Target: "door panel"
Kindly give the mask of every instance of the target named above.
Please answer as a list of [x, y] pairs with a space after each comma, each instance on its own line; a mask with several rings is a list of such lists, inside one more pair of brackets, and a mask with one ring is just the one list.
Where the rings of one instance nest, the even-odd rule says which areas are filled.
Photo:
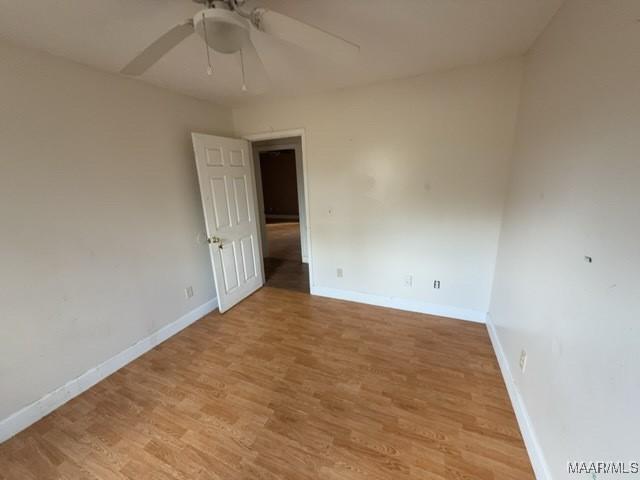
[[224, 153], [222, 148], [209, 148], [206, 150], [207, 154], [207, 166], [224, 166]]
[[246, 280], [252, 279], [256, 274], [255, 257], [256, 259], [255, 250], [255, 243], [252, 236], [248, 236], [240, 240], [245, 276]]
[[224, 177], [212, 177], [210, 180], [210, 195], [213, 200], [213, 205], [216, 229], [221, 229], [231, 227], [231, 218], [228, 199], [228, 191], [226, 187], [226, 182]]
[[245, 159], [245, 155], [244, 151], [240, 150], [232, 150], [229, 152], [230, 156], [230, 164], [231, 166], [240, 167], [244, 167], [246, 164]]
[[240, 285], [236, 257], [236, 249], [234, 244], [232, 243], [218, 247], [219, 254], [222, 260], [221, 264], [223, 271], [225, 287], [225, 293], [230, 293]]
[[206, 226], [208, 236], [220, 311], [224, 312], [263, 285], [263, 278], [261, 256], [258, 239], [258, 226], [256, 222], [256, 199], [254, 175], [249, 157], [248, 142], [242, 140], [198, 134], [192, 134]]
[[247, 180], [245, 175], [241, 177], [234, 177], [234, 189], [236, 205], [237, 220], [237, 224], [246, 223], [250, 223], [251, 219], [249, 209], [249, 202]]

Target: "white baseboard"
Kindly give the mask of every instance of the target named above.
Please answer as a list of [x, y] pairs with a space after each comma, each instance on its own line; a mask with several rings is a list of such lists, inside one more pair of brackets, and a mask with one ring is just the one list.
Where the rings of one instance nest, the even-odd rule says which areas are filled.
[[0, 444], [39, 420], [70, 400], [96, 384], [127, 364], [214, 310], [218, 307], [218, 300], [214, 298], [124, 350], [74, 379], [6, 418], [0, 421]]
[[326, 297], [391, 308], [408, 311], [452, 318], [480, 323], [484, 323], [486, 315], [484, 312], [412, 300], [395, 297], [390, 297], [324, 287], [311, 286], [311, 294]]
[[530, 460], [537, 480], [553, 480], [550, 471], [537, 437], [530, 417], [528, 413], [523, 399], [515, 382], [503, 348], [496, 331], [495, 327], [491, 321], [490, 315], [487, 315], [486, 322], [488, 331], [507, 389]]

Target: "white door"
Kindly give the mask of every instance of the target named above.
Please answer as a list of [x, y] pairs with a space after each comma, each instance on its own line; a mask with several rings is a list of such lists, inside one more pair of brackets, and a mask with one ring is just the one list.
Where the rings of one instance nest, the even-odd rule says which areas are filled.
[[248, 141], [193, 133], [192, 136], [208, 239], [220, 312], [224, 312], [248, 296], [263, 285], [262, 263], [256, 215], [256, 194]]

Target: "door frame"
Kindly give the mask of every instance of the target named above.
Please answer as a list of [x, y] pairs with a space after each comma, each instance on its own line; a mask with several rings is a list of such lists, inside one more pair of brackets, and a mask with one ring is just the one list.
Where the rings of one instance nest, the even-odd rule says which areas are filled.
[[[304, 191], [304, 200], [305, 224], [307, 235], [307, 253], [309, 269], [309, 284], [312, 289], [315, 285], [313, 271], [313, 259], [311, 235], [310, 207], [309, 200], [310, 195], [309, 190], [308, 171], [308, 151], [306, 148], [305, 128], [302, 128], [286, 130], [261, 132], [243, 135], [242, 138], [250, 142], [251, 147], [250, 152], [252, 159], [255, 180], [257, 183], [257, 172], [255, 170], [256, 160], [253, 156], [254, 149], [252, 144], [255, 142], [281, 139], [291, 137], [300, 137], [302, 160], [302, 171]], [[260, 228], [260, 251], [263, 252], [263, 232]], [[256, 195], [258, 195], [258, 186], [256, 183]], [[261, 212], [262, 218], [264, 218], [264, 212]], [[256, 199], [257, 204], [259, 199]]]

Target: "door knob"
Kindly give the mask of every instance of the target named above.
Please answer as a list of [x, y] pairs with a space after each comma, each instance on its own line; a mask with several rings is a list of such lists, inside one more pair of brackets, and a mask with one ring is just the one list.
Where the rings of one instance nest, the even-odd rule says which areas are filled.
[[210, 236], [209, 238], [208, 236], [207, 242], [210, 244], [221, 244], [222, 242], [222, 241], [219, 237], [215, 236]]

